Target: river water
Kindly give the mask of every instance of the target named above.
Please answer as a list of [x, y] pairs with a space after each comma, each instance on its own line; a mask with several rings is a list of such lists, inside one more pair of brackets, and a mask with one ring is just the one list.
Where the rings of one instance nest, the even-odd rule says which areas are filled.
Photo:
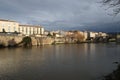
[[70, 44], [52, 45], [48, 45], [36, 47], [28, 48], [15, 48], [7, 49], [9, 48], [1, 49], [0, 50], [0, 80], [2, 79], [3, 80], [99, 80], [105, 75], [109, 73], [110, 73], [117, 68], [117, 64], [113, 64], [113, 62], [120, 61], [120, 45], [116, 45], [115, 43], [103, 44], [90, 44], [84, 43], [86, 44]]

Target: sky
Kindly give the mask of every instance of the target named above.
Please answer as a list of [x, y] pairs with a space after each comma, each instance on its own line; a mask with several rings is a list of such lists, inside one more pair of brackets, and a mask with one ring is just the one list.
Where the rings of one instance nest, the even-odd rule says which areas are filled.
[[116, 16], [115, 17], [108, 14], [112, 14], [112, 10], [106, 9], [107, 7], [102, 5], [100, 2], [102, 0], [0, 0], [0, 19], [5, 19], [14, 20], [22, 24], [40, 25], [42, 26], [47, 30], [83, 30], [94, 31], [113, 32], [119, 32], [120, 30], [120, 14], [119, 14]]

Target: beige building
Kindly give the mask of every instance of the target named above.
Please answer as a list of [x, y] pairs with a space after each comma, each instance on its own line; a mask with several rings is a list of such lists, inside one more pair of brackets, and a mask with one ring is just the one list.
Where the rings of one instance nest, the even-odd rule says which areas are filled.
[[27, 36], [32, 35], [43, 35], [44, 33], [44, 28], [40, 26], [28, 25], [19, 25], [19, 32], [24, 35], [29, 35]]
[[0, 32], [19, 32], [19, 23], [15, 21], [7, 20], [0, 19]]
[[98, 35], [100, 37], [104, 37], [108, 36], [107, 33], [99, 32]]
[[97, 37], [98, 36], [98, 32], [88, 32], [88, 38], [93, 38], [93, 39]]

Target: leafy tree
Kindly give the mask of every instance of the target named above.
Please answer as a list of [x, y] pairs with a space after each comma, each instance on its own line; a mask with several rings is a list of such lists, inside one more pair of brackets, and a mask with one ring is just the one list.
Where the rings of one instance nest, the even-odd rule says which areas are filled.
[[32, 41], [31, 37], [27, 37], [29, 36], [23, 38], [21, 43], [23, 43], [23, 46], [26, 47], [32, 46]]
[[18, 32], [16, 31], [14, 31], [14, 34], [18, 34]]
[[47, 36], [51, 36], [50, 37], [52, 36], [50, 32], [49, 32]]
[[107, 5], [108, 7], [108, 9], [112, 9], [113, 11], [113, 13], [115, 16], [120, 13], [120, 0], [102, 0], [103, 5]]

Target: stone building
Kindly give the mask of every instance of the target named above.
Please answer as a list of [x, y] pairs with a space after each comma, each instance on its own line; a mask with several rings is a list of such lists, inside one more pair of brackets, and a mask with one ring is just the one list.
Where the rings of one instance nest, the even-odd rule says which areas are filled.
[[100, 37], [107, 38], [105, 37], [109, 35], [107, 33], [99, 32], [98, 35]]
[[98, 36], [98, 32], [90, 32], [92, 31], [88, 32], [88, 38], [90, 39], [94, 39]]
[[0, 19], [0, 33], [6, 33], [10, 34], [16, 32], [14, 33], [19, 33], [23, 35], [29, 35], [27, 36], [32, 35], [43, 35], [44, 33], [44, 28], [40, 26], [32, 25], [19, 25], [19, 23], [15, 21], [9, 20]]
[[27, 36], [32, 35], [43, 35], [44, 33], [44, 28], [40, 26], [32, 25], [19, 25], [19, 32], [24, 35], [29, 35]]
[[15, 32], [19, 32], [19, 23], [15, 21], [7, 20], [0, 19], [0, 32], [6, 32], [10, 33]]

